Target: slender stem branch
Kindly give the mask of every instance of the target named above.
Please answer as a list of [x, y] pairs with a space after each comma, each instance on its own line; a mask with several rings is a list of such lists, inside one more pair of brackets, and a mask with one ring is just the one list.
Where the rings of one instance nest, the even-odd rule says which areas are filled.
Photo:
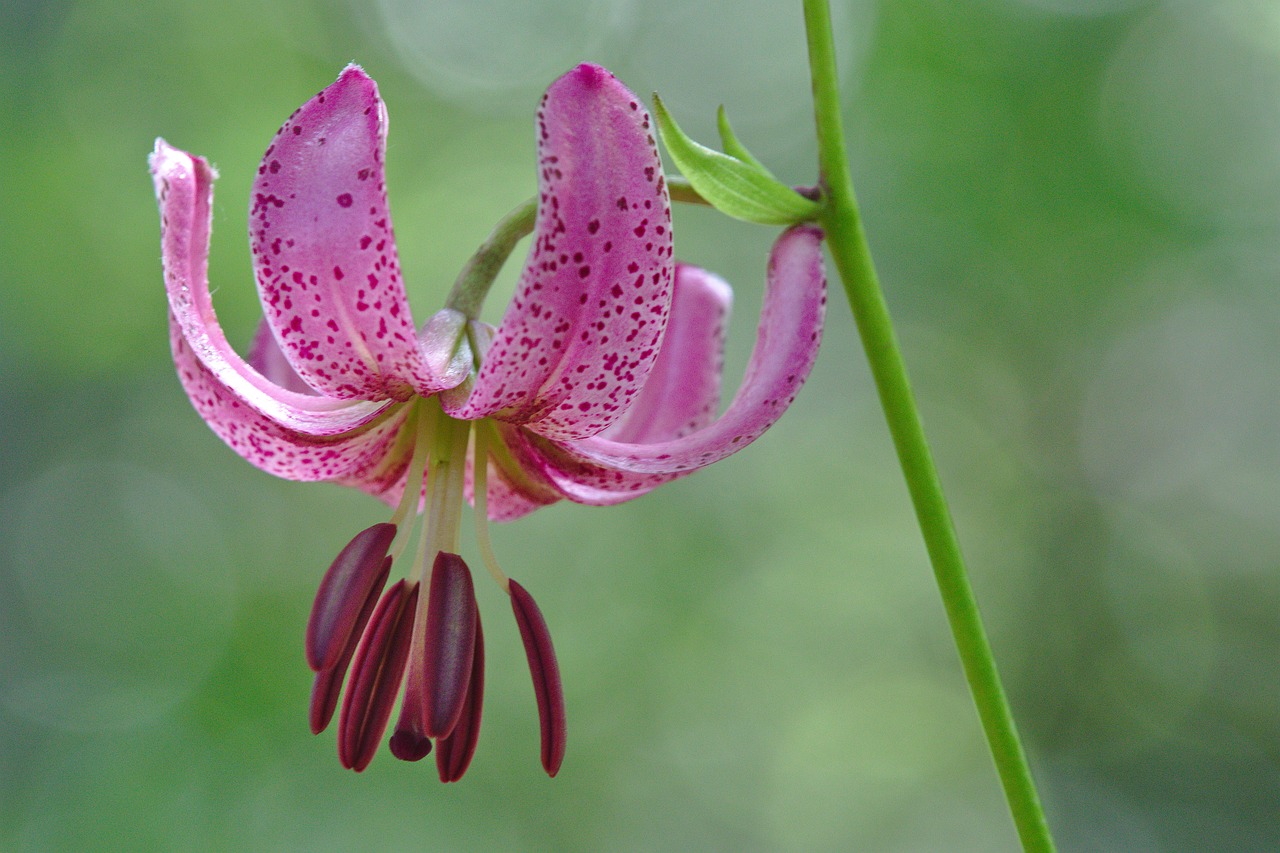
[[459, 311], [466, 316], [473, 319], [478, 317], [489, 288], [517, 243], [533, 230], [536, 211], [536, 198], [530, 198], [509, 213], [498, 223], [485, 241], [461, 270], [446, 301], [446, 307]]
[[671, 200], [676, 202], [707, 206], [711, 204], [697, 192], [687, 180], [667, 176], [667, 186]]
[[857, 208], [847, 157], [842, 123], [828, 0], [804, 0], [823, 191], [821, 222], [827, 233], [828, 245], [848, 298], [872, 371], [966, 677], [1023, 847], [1028, 851], [1053, 851], [1054, 845], [1001, 682], [962, 557], [956, 533], [924, 432]]

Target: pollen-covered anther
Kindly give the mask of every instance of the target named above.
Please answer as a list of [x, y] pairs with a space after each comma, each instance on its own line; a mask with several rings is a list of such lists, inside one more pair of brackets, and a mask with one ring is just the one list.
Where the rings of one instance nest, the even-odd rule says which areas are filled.
[[525, 649], [538, 707], [541, 733], [541, 761], [548, 775], [554, 777], [560, 768], [566, 749], [566, 720], [563, 692], [559, 668], [548, 627], [536, 603], [526, 590], [515, 581], [509, 580], [509, 590], [514, 613]]
[[370, 620], [353, 662], [340, 716], [338, 740], [339, 757], [343, 766], [358, 772], [366, 768], [375, 754], [387, 725], [398, 691], [408, 657], [419, 584], [408, 585], [403, 578], [387, 590]]
[[368, 617], [370, 604], [376, 601], [384, 586], [389, 573], [390, 563], [386, 558], [397, 531], [396, 524], [379, 523], [358, 533], [337, 556], [321, 581], [307, 626], [305, 647], [308, 664], [316, 673], [333, 668], [359, 637], [364, 622]]
[[436, 758], [439, 777], [443, 783], [459, 781], [469, 766], [477, 745], [481, 722], [484, 684], [484, 654], [483, 633], [477, 611], [474, 653], [466, 699], [460, 716], [450, 735], [438, 740]]
[[428, 596], [425, 632], [424, 678], [427, 698], [425, 709], [425, 735], [434, 738], [446, 738], [452, 733], [464, 710], [472, 669], [477, 634], [478, 612], [470, 570], [457, 554], [439, 552], [434, 561]]
[[313, 685], [310, 708], [310, 727], [313, 734], [319, 734], [328, 726], [336, 709], [345, 675], [363, 632], [372, 614], [392, 563], [392, 558], [389, 554], [383, 561], [380, 578], [371, 591], [356, 621], [341, 655], [334, 665], [317, 673]]

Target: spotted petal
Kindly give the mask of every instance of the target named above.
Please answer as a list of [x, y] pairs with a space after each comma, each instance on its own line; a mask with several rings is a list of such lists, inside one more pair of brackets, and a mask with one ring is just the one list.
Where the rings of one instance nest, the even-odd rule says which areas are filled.
[[213, 310], [207, 276], [207, 265], [214, 172], [207, 162], [158, 141], [150, 162], [160, 208], [163, 264], [170, 310], [171, 339], [178, 376], [198, 412], [221, 438], [250, 462], [278, 476], [300, 480], [321, 480], [341, 476], [358, 476], [384, 457], [403, 414], [388, 402], [339, 401], [312, 394], [301, 394], [275, 384], [244, 361], [228, 343]]
[[724, 347], [732, 295], [731, 287], [721, 279], [700, 268], [678, 263], [669, 322], [654, 367], [632, 406], [600, 436], [616, 442], [631, 443], [651, 443], [679, 438], [706, 426], [716, 417], [720, 400]]
[[797, 226], [784, 233], [776, 243], [769, 262], [768, 283], [756, 341], [742, 385], [726, 412], [708, 426], [678, 438], [650, 443], [627, 443], [600, 436], [573, 442], [555, 442], [530, 436], [527, 451], [537, 455], [542, 473], [571, 500], [596, 504], [616, 503], [722, 459], [748, 445], [770, 427], [790, 405], [813, 365], [820, 341], [826, 296], [821, 249], [821, 230], [812, 226]]
[[669, 200], [648, 114], [635, 96], [602, 67], [583, 64], [557, 80], [546, 93], [538, 113], [539, 203], [533, 244], [515, 294], [482, 365], [471, 395], [463, 405], [450, 407], [452, 416], [469, 419], [488, 416], [523, 425], [542, 435], [559, 440], [586, 438], [608, 427], [630, 404], [651, 371], [670, 307], [673, 268]]
[[[391, 407], [381, 420], [387, 421], [379, 431], [379, 438], [351, 436], [353, 441], [365, 445], [361, 455], [364, 461], [339, 469], [329, 468], [334, 472], [304, 479], [334, 479], [340, 484], [358, 488], [393, 506], [398, 504], [406, 484], [412, 450], [413, 430], [401, 428], [408, 413], [403, 407]], [[265, 319], [260, 325], [249, 354], [248, 363], [266, 378], [282, 388], [312, 396], [316, 393], [299, 377], [280, 350]], [[331, 449], [335, 443], [303, 440], [305, 446], [325, 445]]]
[[[709, 272], [687, 264], [677, 264], [670, 318], [658, 356], [647, 382], [630, 409], [599, 436], [619, 443], [651, 443], [679, 438], [708, 425], [716, 416], [720, 399], [724, 344], [732, 296], [730, 285]], [[502, 424], [495, 429], [495, 463], [490, 465], [489, 516], [495, 520], [508, 520], [526, 514], [547, 503], [564, 497], [595, 504], [612, 504], [631, 499], [658, 484], [648, 477], [628, 480], [620, 492], [611, 477], [591, 466], [564, 459], [557, 464], [546, 460], [548, 444], [514, 426]], [[529, 485], [522, 489], [495, 489], [495, 470]], [[554, 470], [566, 489], [560, 489], [538, 472]], [[611, 488], [596, 489], [586, 485], [589, 480], [608, 479]], [[568, 472], [581, 472], [578, 480]]]
[[406, 399], [415, 391], [426, 396], [457, 384], [463, 375], [447, 370], [447, 364], [428, 365], [421, 350], [401, 277], [385, 190], [384, 157], [387, 116], [375, 83], [353, 64], [333, 84], [306, 103], [283, 125], [265, 154], [254, 183], [250, 214], [251, 247], [264, 311], [282, 351], [300, 377], [319, 392], [335, 398]]
[[260, 323], [253, 340], [248, 359], [248, 363], [259, 373], [278, 387], [308, 395], [316, 395], [315, 391], [300, 378], [280, 349], [272, 333], [271, 327], [264, 318]]
[[[255, 466], [275, 476], [298, 481], [321, 481], [338, 479], [364, 488], [367, 482], [381, 482], [376, 475], [390, 466], [406, 465], [411, 451], [400, 439], [407, 411], [403, 405], [396, 405], [368, 423], [334, 436], [319, 436], [291, 429], [249, 405], [200, 360], [183, 335], [179, 322], [171, 317], [171, 345], [178, 377], [193, 406], [210, 427], [229, 447]], [[365, 489], [379, 495], [385, 486], [371, 486]], [[389, 503], [397, 498], [385, 497]]]

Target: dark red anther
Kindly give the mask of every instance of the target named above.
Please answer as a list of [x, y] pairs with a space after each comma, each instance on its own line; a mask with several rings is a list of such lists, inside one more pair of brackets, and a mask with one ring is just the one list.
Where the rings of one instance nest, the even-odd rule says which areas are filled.
[[455, 782], [462, 778], [474, 755], [480, 730], [484, 684], [484, 645], [481, 624], [477, 612], [474, 653], [466, 701], [461, 715], [450, 736], [438, 740], [436, 758], [439, 777], [442, 782]]
[[554, 778], [559, 769], [566, 749], [566, 719], [561, 678], [550, 634], [543, 616], [529, 593], [514, 580], [509, 580], [509, 589], [514, 613], [525, 648], [538, 706], [541, 731], [541, 760], [546, 772]]
[[319, 734], [327, 728], [335, 712], [346, 670], [346, 666], [336, 667], [316, 673], [312, 689], [309, 714], [310, 729], [313, 734]]
[[477, 619], [477, 608], [470, 572], [463, 560], [455, 554], [440, 551], [435, 558], [429, 590], [424, 639], [424, 676], [426, 692], [424, 735], [434, 738], [443, 738], [451, 734], [463, 710], [473, 664]]
[[306, 634], [306, 652], [308, 663], [314, 671], [320, 672], [335, 666], [353, 638], [361, 634], [360, 613], [367, 613], [366, 602], [376, 601], [387, 579], [390, 564], [386, 557], [396, 533], [396, 525], [389, 523], [380, 523], [358, 533], [337, 556], [321, 581], [308, 623]]
[[[313, 685], [310, 709], [310, 726], [313, 733], [318, 734], [326, 728], [331, 720], [341, 693], [341, 687], [350, 662], [359, 642], [362, 633], [377, 603], [376, 596], [370, 596], [361, 611], [340, 657], [335, 665], [317, 673]], [[379, 591], [392, 562], [392, 558], [388, 555], [383, 562], [383, 581], [377, 585]]]
[[387, 590], [371, 618], [355, 655], [340, 715], [338, 738], [339, 757], [343, 766], [360, 772], [372, 760], [387, 726], [408, 657], [418, 591], [417, 583], [409, 588], [403, 578]]

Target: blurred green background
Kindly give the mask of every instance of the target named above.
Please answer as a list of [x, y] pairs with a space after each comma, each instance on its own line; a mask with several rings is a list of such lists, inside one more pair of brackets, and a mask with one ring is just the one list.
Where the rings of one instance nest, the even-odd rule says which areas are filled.
[[[790, 414], [748, 452], [621, 508], [554, 507], [494, 532], [500, 559], [539, 599], [560, 649], [570, 717], [569, 757], [555, 781], [540, 771], [533, 694], [504, 596], [477, 578], [490, 647], [485, 725], [475, 763], [460, 785], [440, 786], [432, 766], [400, 764], [385, 752], [359, 777], [339, 768], [331, 734], [309, 735], [302, 630], [319, 575], [352, 533], [387, 516], [373, 500], [332, 486], [279, 482], [245, 464], [211, 434], [182, 395], [169, 359], [155, 209], [145, 159], [157, 134], [219, 166], [211, 276], [228, 337], [247, 344], [258, 316], [245, 234], [248, 190], [258, 158], [283, 118], [355, 59], [377, 79], [390, 110], [389, 183], [403, 265], [419, 318], [428, 316], [492, 223], [534, 190], [532, 110], [543, 87], [578, 60], [603, 62], [641, 95], [658, 89], [687, 131], [710, 141], [715, 107], [724, 102], [741, 137], [788, 182], [813, 182], [814, 148], [799, 3], [661, 0], [379, 0], [230, 0], [212, 5], [113, 0], [6, 0], [0, 21], [0, 850], [1012, 850], [1016, 843], [968, 696], [844, 298], [834, 293], [822, 358]], [[1063, 851], [1280, 850], [1280, 239], [1280, 7], [1270, 0], [1203, 3], [1144, 0], [862, 0], [835, 3], [853, 165], [865, 219], [1008, 690]], [[727, 384], [734, 387], [750, 346], [772, 230], [680, 208], [676, 253], [720, 272], [738, 287]], [[514, 277], [508, 270], [488, 308], [496, 320]]]

